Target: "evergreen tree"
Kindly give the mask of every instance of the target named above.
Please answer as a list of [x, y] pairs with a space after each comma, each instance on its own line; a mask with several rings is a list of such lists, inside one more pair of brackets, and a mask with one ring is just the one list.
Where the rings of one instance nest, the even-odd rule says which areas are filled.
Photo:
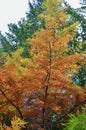
[[84, 107], [82, 112], [78, 112], [76, 115], [72, 114], [69, 115], [70, 118], [64, 126], [66, 127], [62, 130], [86, 130], [86, 107]]
[[29, 2], [29, 12], [26, 13], [26, 19], [24, 18], [19, 21], [18, 24], [14, 24], [12, 23], [8, 24], [9, 32], [5, 34], [7, 34], [7, 36], [11, 42], [15, 42], [18, 47], [20, 45], [21, 46], [25, 44], [27, 39], [27, 38], [31, 38], [34, 32], [40, 28], [43, 27], [43, 22], [38, 19], [38, 15], [42, 12], [42, 5], [41, 5], [43, 0], [36, 0], [39, 2]]
[[13, 23], [8, 24], [9, 32], [6, 33], [6, 36], [2, 35], [2, 33], [0, 33], [0, 42], [1, 46], [0, 48], [0, 52], [2, 52], [1, 55], [4, 51], [5, 52], [10, 55], [12, 54], [10, 53], [14, 51], [19, 47], [23, 47], [23, 51], [24, 50], [22, 54], [23, 57], [31, 57], [29, 56], [28, 55], [30, 49], [30, 45], [27, 43], [27, 39], [30, 38], [31, 38], [35, 31], [43, 27], [44, 27], [44, 20], [39, 20], [38, 15], [43, 11], [42, 6], [42, 2], [45, 0], [37, 0], [35, 1], [31, 2], [33, 3], [29, 2], [28, 4], [29, 10], [26, 14], [26, 18], [21, 18], [23, 19], [19, 20], [17, 24]]
[[[66, 3], [65, 4], [67, 7], [66, 13], [70, 15], [70, 19], [67, 24], [70, 25], [70, 24], [75, 22], [78, 21], [79, 23], [78, 32], [77, 30], [75, 39], [73, 39], [69, 42], [69, 46], [68, 53], [70, 54], [76, 52], [80, 53], [81, 51], [84, 55], [85, 57], [86, 53], [86, 18], [84, 14], [85, 9], [86, 10], [85, 6], [86, 7], [85, 5], [81, 6], [81, 8], [78, 8], [74, 9]], [[79, 73], [78, 71], [75, 75], [74, 73], [73, 79], [73, 83], [79, 85], [83, 87], [86, 85], [86, 63], [82, 64], [84, 65], [81, 64], [81, 69], [80, 67]]]
[[[11, 55], [11, 51], [14, 51], [15, 49], [15, 45], [13, 44], [14, 45], [10, 44], [10, 43], [8, 39], [0, 32], [0, 51], [7, 53], [10, 55]], [[2, 54], [3, 53], [0, 53], [0, 57]]]
[[29, 10], [26, 14], [26, 18], [27, 19], [23, 18], [17, 23], [19, 24], [14, 24], [12, 23], [8, 24], [9, 31], [10, 32], [6, 33], [7, 37], [11, 43], [16, 45], [17, 49], [20, 45], [21, 48], [21, 45], [24, 49], [24, 51], [22, 55], [24, 57], [28, 57], [28, 55], [30, 48], [29, 44], [27, 43], [27, 39], [30, 38], [31, 38], [35, 31], [43, 27], [44, 25], [44, 20], [40, 20], [38, 19], [38, 15], [43, 11], [42, 6], [42, 2], [45, 0], [37, 0], [35, 3], [33, 0], [32, 4], [30, 1], [29, 4]]

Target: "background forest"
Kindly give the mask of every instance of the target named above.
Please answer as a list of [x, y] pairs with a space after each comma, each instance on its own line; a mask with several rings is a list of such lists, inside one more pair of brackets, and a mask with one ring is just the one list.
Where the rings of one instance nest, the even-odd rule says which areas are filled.
[[17, 24], [10, 23], [8, 26], [9, 30], [5, 36], [0, 32], [0, 130], [86, 130], [86, 17], [83, 13], [86, 11], [86, 7], [82, 4], [81, 8], [74, 9], [70, 6], [63, 0], [33, 0], [33, 2], [28, 2], [29, 10], [26, 14], [26, 18], [22, 18]]

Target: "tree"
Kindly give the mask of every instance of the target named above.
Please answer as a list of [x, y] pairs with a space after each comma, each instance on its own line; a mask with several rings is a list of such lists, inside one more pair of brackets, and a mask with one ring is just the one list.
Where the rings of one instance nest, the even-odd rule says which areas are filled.
[[[79, 21], [79, 24], [78, 29], [76, 34], [76, 38], [70, 41], [68, 45], [69, 46], [68, 53], [72, 53], [76, 52], [80, 53], [81, 51], [85, 56], [86, 44], [86, 33], [85, 35], [86, 31], [86, 20], [84, 12], [85, 8], [85, 5], [81, 6], [81, 8], [78, 8], [74, 9], [70, 6], [66, 4], [67, 8], [66, 12], [68, 13], [66, 14], [70, 14], [70, 18], [72, 18], [68, 21], [68, 25], [77, 21]], [[75, 73], [73, 76], [73, 80], [74, 84], [80, 85], [80, 86], [84, 87], [86, 84], [85, 80], [86, 74], [85, 72], [86, 68], [86, 64], [85, 66], [86, 62], [85, 64], [81, 65], [79, 72]]]
[[2, 130], [6, 129], [4, 130], [22, 130], [20, 129], [25, 128], [26, 122], [25, 122], [19, 118], [15, 116], [15, 117], [12, 118], [11, 123], [11, 127], [8, 126], [4, 124], [4, 126], [0, 121], [0, 129]]
[[30, 46], [27, 42], [27, 38], [30, 37], [28, 38], [32, 37], [33, 33], [37, 30], [43, 27], [44, 27], [44, 20], [42, 20], [42, 21], [38, 19], [38, 15], [43, 11], [42, 8], [42, 4], [43, 0], [37, 0], [35, 3], [33, 0], [32, 4], [30, 1], [29, 4], [29, 10], [26, 14], [26, 18], [21, 18], [23, 19], [19, 20], [17, 24], [13, 23], [8, 24], [8, 26], [9, 32], [6, 32], [6, 36], [2, 36], [4, 35], [0, 34], [1, 39], [0, 37], [0, 44], [2, 44], [3, 51], [1, 48], [2, 53], [5, 52], [5, 53], [10, 55], [10, 57], [13, 50], [14, 52], [17, 48], [22, 47], [24, 48], [22, 54], [23, 57], [27, 57], [27, 58], [31, 56], [27, 54], [30, 52]]
[[65, 4], [67, 8], [66, 9], [66, 13], [70, 16], [70, 20], [66, 23], [69, 25], [70, 25], [78, 21], [79, 21], [79, 24], [78, 29], [76, 33], [76, 39], [73, 39], [71, 42], [70, 40], [69, 47], [71, 54], [72, 52], [76, 52], [85, 51], [86, 44], [85, 40], [86, 42], [86, 35], [85, 34], [86, 30], [85, 32], [86, 27], [86, 23], [85, 20], [86, 22], [84, 15], [79, 11], [81, 10], [77, 8], [77, 9], [72, 8], [72, 7], [65, 3]]
[[[47, 0], [43, 2], [43, 6], [44, 10], [42, 14], [40, 14], [39, 18], [45, 20], [45, 28], [39, 29], [41, 30], [36, 31], [31, 39], [29, 37], [28, 41], [31, 45], [31, 53], [30, 51], [31, 58], [22, 58], [21, 56], [22, 50], [20, 49], [13, 53], [12, 56], [7, 58], [8, 59], [6, 63], [0, 69], [1, 69], [0, 74], [0, 87], [1, 97], [0, 99], [2, 99], [2, 95], [4, 97], [1, 103], [2, 107], [5, 103], [5, 107], [7, 108], [8, 104], [14, 108], [15, 110], [13, 113], [14, 116], [16, 110], [18, 115], [22, 118], [23, 118], [29, 122], [28, 128], [31, 129], [38, 129], [36, 128], [45, 129], [49, 129], [50, 126], [51, 130], [54, 122], [57, 125], [62, 116], [68, 115], [69, 112], [72, 112], [78, 108], [79, 104], [86, 103], [86, 99], [85, 90], [77, 86], [74, 86], [71, 81], [71, 77], [79, 68], [79, 62], [83, 63], [84, 56], [82, 54], [78, 53], [73, 53], [69, 55], [67, 52], [68, 47], [68, 43], [71, 39], [75, 38], [75, 30], [78, 23], [71, 24], [69, 27], [67, 24], [67, 20], [68, 22], [69, 18], [64, 12], [65, 8], [62, 5], [62, 1], [60, 0]], [[4, 109], [4, 112], [9, 109]], [[11, 110], [13, 110], [12, 107]]]
[[29, 4], [29, 12], [26, 13], [26, 18], [22, 18], [19, 22], [18, 20], [18, 24], [11, 24], [13, 23], [8, 24], [9, 31], [10, 32], [6, 33], [8, 38], [10, 41], [12, 43], [16, 45], [16, 47], [20, 46], [24, 46], [22, 47], [27, 46], [29, 48], [27, 44], [27, 38], [30, 37], [28, 38], [32, 37], [33, 33], [37, 30], [43, 27], [44, 24], [43, 19], [41, 22], [38, 18], [38, 16], [42, 11], [42, 5], [41, 5], [43, 0], [37, 0], [35, 3], [33, 0], [32, 4], [30, 1]]
[[[47, 118], [52, 112], [52, 110], [56, 110], [58, 111], [61, 107], [64, 108], [61, 105], [65, 106], [66, 102], [67, 103], [69, 102], [65, 99], [66, 100], [62, 102], [64, 104], [59, 105], [61, 102], [60, 98], [62, 95], [55, 93], [55, 91], [63, 91], [63, 89], [66, 96], [70, 95], [68, 91], [68, 89], [71, 89], [70, 91], [73, 91], [72, 87], [72, 86], [69, 81], [69, 78], [66, 77], [65, 78], [65, 73], [67, 74], [68, 72], [68, 77], [70, 72], [71, 76], [73, 71], [74, 73], [74, 68], [76, 69], [78, 66], [79, 65], [75, 63], [78, 62], [79, 62], [80, 54], [77, 53], [75, 54], [68, 55], [66, 54], [67, 44], [70, 39], [73, 38], [73, 29], [75, 28], [76, 24], [70, 25], [72, 26], [67, 26], [67, 24], [63, 21], [65, 21], [67, 17], [63, 12], [63, 6], [61, 9], [61, 1], [57, 1], [57, 5], [55, 0], [49, 1], [48, 0], [43, 3], [43, 4], [45, 8], [46, 9], [42, 15], [40, 15], [41, 18], [45, 18], [45, 29], [43, 29], [38, 32], [36, 32], [30, 42], [32, 46], [32, 52], [31, 50], [33, 57], [32, 61], [33, 65], [35, 62], [35, 66], [34, 69], [32, 68], [34, 70], [33, 77], [31, 83], [33, 83], [33, 87], [37, 87], [35, 85], [36, 83], [38, 87], [39, 85], [42, 91], [43, 88], [43, 96], [42, 103], [44, 100], [44, 105], [42, 111], [42, 127], [45, 128], [46, 126]], [[71, 102], [68, 109], [67, 107], [66, 110], [69, 109], [71, 109], [72, 106]], [[52, 98], [56, 98], [55, 103]], [[68, 87], [67, 91], [66, 92], [66, 87]], [[59, 98], [60, 102], [59, 104], [58, 100]], [[74, 59], [72, 62], [71, 59]], [[70, 70], [69, 73], [67, 70]], [[49, 114], [49, 109], [50, 111], [50, 113]], [[56, 95], [60, 95], [60, 96], [58, 96]], [[60, 9], [59, 7], [60, 4]], [[38, 78], [37, 76], [38, 74]], [[40, 74], [40, 78], [39, 76]], [[62, 90], [61, 89], [62, 86]]]
[[73, 78], [73, 82], [76, 84], [80, 85], [81, 87], [85, 87], [86, 83], [86, 65], [83, 65], [80, 69], [76, 74], [74, 74]]
[[86, 128], [86, 108], [84, 107], [83, 106], [83, 111], [81, 112], [79, 112], [75, 115], [71, 114], [69, 115], [70, 119], [67, 121], [68, 122], [63, 125], [65, 126], [64, 130], [85, 130]]
[[86, 4], [86, 0], [80, 0], [80, 5], [81, 3], [84, 7]]
[[[10, 55], [11, 55], [11, 51], [14, 51], [15, 50], [15, 46], [10, 44], [6, 37], [2, 35], [1, 31], [0, 34], [0, 49], [4, 52]], [[0, 56], [1, 56], [1, 55], [0, 54]]]

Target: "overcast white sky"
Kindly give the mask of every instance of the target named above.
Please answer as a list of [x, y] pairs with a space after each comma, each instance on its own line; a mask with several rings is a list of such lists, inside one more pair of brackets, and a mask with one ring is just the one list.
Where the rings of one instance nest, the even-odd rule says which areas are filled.
[[[19, 18], [25, 17], [25, 12], [27, 11], [28, 7], [28, 0], [0, 0], [0, 29], [3, 33], [6, 32], [7, 32], [7, 24], [11, 23], [15, 23], [19, 20], [21, 19]], [[67, 0], [71, 5], [75, 7], [79, 5], [79, 0]]]
[[27, 11], [28, 5], [28, 0], [0, 0], [0, 29], [2, 32], [7, 31], [7, 24], [12, 22], [13, 23], [17, 22], [19, 20], [21, 20], [19, 19], [25, 16], [25, 12]]

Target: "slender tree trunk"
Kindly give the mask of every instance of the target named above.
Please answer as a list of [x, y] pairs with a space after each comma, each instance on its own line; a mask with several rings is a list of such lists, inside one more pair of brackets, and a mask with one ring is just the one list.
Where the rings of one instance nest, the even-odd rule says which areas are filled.
[[42, 114], [42, 127], [45, 128], [45, 117], [46, 105], [48, 93], [48, 86], [45, 86], [45, 91], [44, 104]]
[[45, 128], [46, 114], [45, 116], [46, 112], [45, 114], [46, 110], [46, 105], [47, 101], [48, 91], [50, 84], [51, 71], [52, 57], [52, 46], [51, 48], [52, 44], [51, 42], [49, 45], [49, 50], [50, 48], [49, 53], [49, 59], [50, 57], [49, 62], [49, 69], [47, 73], [47, 75], [45, 79], [45, 82], [47, 82], [47, 85], [45, 86], [45, 90], [44, 103], [42, 114], [42, 127]]

